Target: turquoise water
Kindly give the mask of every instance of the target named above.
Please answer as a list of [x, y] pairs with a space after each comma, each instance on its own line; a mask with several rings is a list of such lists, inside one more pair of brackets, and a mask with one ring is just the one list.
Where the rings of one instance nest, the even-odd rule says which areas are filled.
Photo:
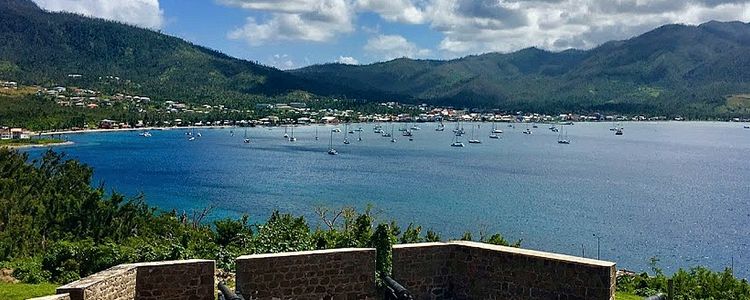
[[243, 129], [236, 129], [233, 137], [228, 129], [201, 129], [202, 137], [189, 143], [183, 130], [152, 131], [153, 137], [145, 139], [132, 132], [69, 135], [76, 145], [57, 149], [94, 167], [96, 180], [104, 182], [107, 188], [130, 194], [145, 193], [148, 203], [165, 209], [190, 210], [216, 205], [215, 217], [248, 213], [257, 220], [267, 217], [273, 209], [305, 215], [314, 220], [314, 208], [321, 204], [329, 207], [374, 205], [382, 219], [395, 219], [405, 225], [412, 221], [442, 233], [443, 237], [459, 237], [465, 230], [503, 233], [508, 239], [522, 239], [525, 248], [580, 255], [583, 244], [587, 257], [596, 257], [597, 241], [593, 234], [601, 236], [601, 259], [616, 261], [623, 269], [646, 270], [649, 257], [658, 256], [665, 271], [702, 264], [720, 270], [734, 260], [737, 275], [750, 276], [750, 131], [735, 123], [625, 123], [625, 136], [614, 136], [608, 123], [581, 123], [567, 127], [571, 145], [556, 144], [557, 135], [542, 125], [531, 135], [522, 134], [525, 124], [509, 129], [506, 124], [497, 125], [505, 131], [499, 141], [487, 138], [492, 124], [484, 123], [476, 132], [483, 144], [467, 144], [471, 126], [467, 124], [466, 148], [450, 148], [452, 123], [445, 132], [434, 132], [435, 124], [423, 124], [411, 142], [396, 131], [397, 143], [372, 132], [373, 124], [363, 124], [362, 141], [350, 136], [351, 145], [342, 145], [343, 133], [336, 133], [334, 143], [340, 155], [326, 155], [330, 127], [318, 127], [320, 141], [313, 140], [315, 127], [297, 128], [295, 144], [282, 139], [284, 128], [249, 128], [252, 144], [242, 144]]

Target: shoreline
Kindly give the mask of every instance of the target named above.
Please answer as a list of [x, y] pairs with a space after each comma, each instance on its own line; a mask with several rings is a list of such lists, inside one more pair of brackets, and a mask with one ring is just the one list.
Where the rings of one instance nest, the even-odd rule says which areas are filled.
[[63, 135], [78, 134], [95, 133], [118, 132], [148, 131], [180, 130], [185, 129], [223, 129], [236, 127], [238, 126], [222, 125], [220, 126], [193, 126], [171, 127], [153, 127], [131, 128], [98, 129], [74, 130], [65, 130], [57, 131], [41, 132], [33, 133], [34, 136], [48, 136]]
[[1, 149], [3, 147], [16, 150], [21, 149], [45, 148], [48, 147], [69, 146], [74, 144], [74, 142], [70, 141], [66, 141], [62, 142], [54, 143], [42, 144], [38, 144], [16, 145], [4, 145], [0, 146]]

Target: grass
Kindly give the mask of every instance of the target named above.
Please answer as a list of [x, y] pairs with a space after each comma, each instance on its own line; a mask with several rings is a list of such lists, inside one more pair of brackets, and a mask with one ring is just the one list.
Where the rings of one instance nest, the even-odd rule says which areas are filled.
[[0, 283], [0, 299], [7, 300], [21, 300], [36, 297], [51, 295], [55, 294], [56, 285], [47, 283], [41, 284], [18, 284]]
[[622, 292], [616, 292], [615, 299], [616, 300], [641, 300], [644, 298], [639, 296]]

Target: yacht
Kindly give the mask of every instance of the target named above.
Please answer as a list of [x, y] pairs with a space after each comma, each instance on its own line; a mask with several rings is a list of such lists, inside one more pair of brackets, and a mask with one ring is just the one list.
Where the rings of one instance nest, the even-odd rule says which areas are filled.
[[480, 140], [475, 138], [474, 136], [475, 126], [472, 125], [471, 136], [471, 138], [467, 141], [471, 144], [480, 144], [481, 142]]
[[565, 131], [564, 126], [561, 126], [561, 129], [559, 134], [558, 135], [558, 141], [556, 141], [560, 144], [570, 144], [570, 140], [567, 136], [567, 132]]
[[331, 130], [329, 142], [329, 149], [327, 153], [330, 155], [337, 155], [338, 153], [333, 147], [333, 133], [336, 131], [332, 130]]
[[464, 145], [460, 140], [460, 135], [456, 134], [454, 137], [454, 141], [452, 142], [451, 147], [464, 147]]
[[292, 126], [291, 129], [291, 136], [289, 137], [289, 141], [291, 142], [295, 142], [297, 140], [295, 136], [294, 135], [294, 126]]

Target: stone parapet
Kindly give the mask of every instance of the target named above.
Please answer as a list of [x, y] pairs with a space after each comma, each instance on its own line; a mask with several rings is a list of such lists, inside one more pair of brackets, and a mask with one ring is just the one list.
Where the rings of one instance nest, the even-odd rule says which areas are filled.
[[377, 297], [375, 278], [375, 249], [363, 248], [350, 248], [326, 250], [240, 256], [236, 261], [236, 285], [237, 293], [242, 295], [246, 299], [372, 299]]
[[197, 300], [211, 300], [215, 299], [214, 286], [214, 278], [215, 262], [210, 260], [185, 260], [177, 261], [152, 262], [120, 265], [57, 288], [57, 294], [68, 294], [70, 300], [92, 300], [96, 299], [111, 300], [149, 300], [153, 299], [176, 300], [180, 299]]
[[559, 254], [472, 242], [459, 241], [446, 243], [428, 243], [393, 246], [393, 277], [413, 293], [416, 299], [596, 299], [607, 300], [614, 299], [616, 267], [614, 263]]

